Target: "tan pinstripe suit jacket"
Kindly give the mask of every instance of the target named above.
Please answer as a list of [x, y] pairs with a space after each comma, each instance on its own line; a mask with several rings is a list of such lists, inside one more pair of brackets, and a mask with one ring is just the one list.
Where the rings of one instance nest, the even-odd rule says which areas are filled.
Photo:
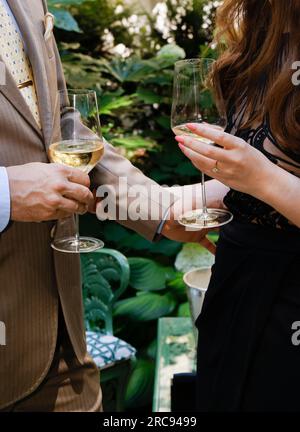
[[[0, 409], [33, 392], [46, 375], [52, 360], [56, 342], [58, 306], [60, 300], [71, 340], [78, 359], [82, 361], [86, 350], [84, 333], [79, 260], [77, 256], [53, 252], [50, 246], [50, 232], [54, 223], [13, 223], [0, 236], [0, 320], [6, 324], [6, 346], [0, 346]], [[31, 113], [8, 71], [6, 85], [0, 87], [0, 165], [9, 166], [35, 162], [48, 162], [47, 148], [57, 132], [53, 121], [56, 91], [65, 87], [65, 83], [56, 45], [53, 36], [45, 41], [44, 32], [45, 0], [8, 0], [22, 33], [34, 72], [43, 129], [42, 134], [37, 126]], [[153, 183], [125, 159], [116, 153], [111, 146], [107, 145], [105, 156], [93, 173], [93, 181], [94, 185], [107, 184], [117, 184], [119, 176], [127, 175], [129, 184], [140, 184], [149, 189]], [[159, 221], [147, 221], [133, 222], [127, 221], [122, 224], [134, 229], [149, 239], [154, 237]], [[153, 199], [149, 204], [164, 213], [166, 209]]]

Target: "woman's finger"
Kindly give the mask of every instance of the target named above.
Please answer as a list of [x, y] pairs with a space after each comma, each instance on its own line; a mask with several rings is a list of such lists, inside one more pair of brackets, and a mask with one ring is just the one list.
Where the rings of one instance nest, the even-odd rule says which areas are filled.
[[216, 164], [216, 161], [214, 161], [205, 157], [185, 146], [179, 143], [179, 147], [186, 157], [188, 157], [192, 162], [199, 170], [207, 173], [211, 173]]
[[207, 144], [196, 139], [186, 136], [176, 136], [175, 138], [177, 142], [181, 143], [195, 152], [215, 161], [230, 161], [230, 154], [229, 156], [228, 151], [221, 148], [216, 147], [210, 144]]
[[202, 170], [211, 171], [215, 166], [216, 162], [210, 159], [205, 157], [186, 146], [180, 143], [179, 142], [179, 147], [186, 157], [188, 157], [193, 163], [198, 168]]
[[188, 157], [196, 168], [208, 176], [213, 178], [222, 182], [231, 177], [230, 173], [228, 174], [222, 166], [222, 162], [218, 162], [217, 168], [220, 171], [216, 172], [212, 169], [216, 168], [216, 161], [213, 161], [197, 153], [185, 146], [179, 143], [179, 147], [186, 157]]
[[243, 145], [244, 141], [237, 137], [222, 131], [212, 126], [202, 123], [196, 124], [198, 123], [190, 123], [186, 125], [192, 132], [198, 135], [213, 141], [215, 143], [220, 145], [225, 148], [230, 149], [241, 147]]

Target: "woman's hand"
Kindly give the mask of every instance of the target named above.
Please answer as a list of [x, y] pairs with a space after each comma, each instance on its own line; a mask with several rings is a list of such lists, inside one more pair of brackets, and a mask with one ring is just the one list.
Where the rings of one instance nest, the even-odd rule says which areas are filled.
[[250, 145], [242, 139], [219, 130], [209, 125], [203, 124], [189, 124], [188, 127], [193, 133], [210, 140], [222, 147], [217, 147], [194, 138], [187, 136], [176, 136], [180, 148], [185, 155], [191, 160], [195, 167], [209, 176], [214, 178], [233, 189], [250, 194], [260, 199], [262, 193], [262, 189], [270, 184], [272, 179], [274, 164], [259, 151]]

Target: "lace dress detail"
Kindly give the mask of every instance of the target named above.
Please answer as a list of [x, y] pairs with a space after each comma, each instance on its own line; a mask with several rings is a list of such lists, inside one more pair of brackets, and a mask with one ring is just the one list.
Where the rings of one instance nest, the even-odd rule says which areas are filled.
[[[282, 168], [299, 177], [300, 177], [300, 154], [296, 154], [286, 149], [281, 148], [274, 138], [271, 132], [268, 117], [264, 120], [263, 124], [255, 129], [239, 129], [239, 125], [243, 114], [242, 111], [237, 117], [231, 112], [228, 116], [228, 123], [226, 131], [241, 138], [260, 151], [270, 160]], [[278, 212], [267, 204], [247, 194], [231, 189], [225, 197], [223, 202], [226, 206], [234, 215], [235, 219], [242, 222], [253, 223], [274, 228], [288, 230], [294, 230], [299, 232], [299, 228]], [[276, 178], [270, 178], [270, 182], [276, 185]], [[294, 205], [300, 205], [300, 196], [299, 202]]]

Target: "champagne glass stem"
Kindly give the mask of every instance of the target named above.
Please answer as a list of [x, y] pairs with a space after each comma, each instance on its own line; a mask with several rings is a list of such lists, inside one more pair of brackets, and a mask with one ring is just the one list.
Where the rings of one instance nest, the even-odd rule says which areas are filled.
[[79, 252], [80, 243], [79, 226], [79, 216], [77, 213], [73, 216], [75, 216], [75, 241], [76, 249], [77, 247]]
[[202, 207], [203, 215], [204, 217], [208, 216], [207, 206], [206, 195], [205, 178], [205, 176], [203, 172], [201, 174], [201, 182], [202, 200]]

